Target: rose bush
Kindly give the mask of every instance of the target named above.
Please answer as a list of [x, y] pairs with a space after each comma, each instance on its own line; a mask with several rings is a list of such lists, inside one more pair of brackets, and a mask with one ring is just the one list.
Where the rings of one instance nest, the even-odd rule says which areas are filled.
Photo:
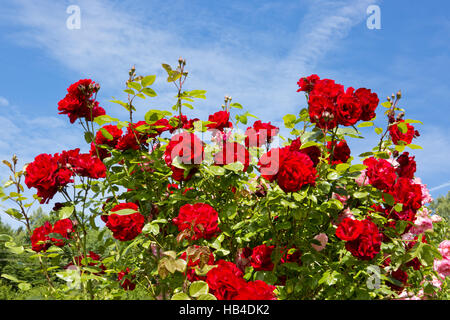
[[[152, 88], [156, 76], [137, 76], [134, 67], [130, 71], [125, 91], [127, 101], [111, 100], [125, 108], [130, 117], [126, 121], [111, 117], [96, 99], [101, 86], [89, 79], [81, 80], [69, 86], [67, 95], [58, 103], [59, 114], [68, 116], [69, 123], [80, 123], [90, 153], [81, 153], [79, 149], [39, 155], [21, 170], [17, 170], [18, 158], [3, 162], [11, 169], [11, 176], [0, 193], [2, 200], [13, 201], [17, 206], [4, 211], [26, 225], [30, 239], [30, 248], [18, 246], [5, 236], [0, 239], [12, 254], [23, 254], [38, 260], [48, 283], [48, 298], [125, 299], [136, 290], [147, 299], [408, 299], [412, 298], [435, 299], [448, 298], [450, 261], [448, 240], [443, 241], [449, 226], [426, 207], [430, 197], [427, 189], [415, 175], [416, 163], [408, 148], [413, 150], [420, 147], [410, 142], [420, 134], [414, 127], [419, 121], [404, 118], [405, 111], [399, 106], [400, 92], [381, 104], [386, 110], [387, 125], [384, 129], [375, 125], [376, 110], [379, 103], [377, 94], [366, 88], [353, 89], [315, 75], [300, 78], [298, 93], [306, 96], [306, 107], [283, 117], [285, 129], [259, 119], [251, 126], [247, 126], [249, 112], [240, 113], [241, 105], [226, 97], [223, 105], [212, 113], [207, 120], [189, 119], [189, 111], [197, 99], [205, 99], [205, 90], [183, 90], [187, 76], [184, 59], [180, 59], [176, 69], [163, 63], [168, 82], [175, 84], [177, 95], [172, 111], [149, 109], [142, 120], [135, 121], [136, 99], [148, 99], [157, 95]], [[42, 203], [56, 202], [51, 214], [59, 221], [31, 229], [29, 209], [35, 201]], [[373, 127], [380, 138], [375, 147], [360, 155], [352, 154], [348, 139], [362, 139], [362, 130]], [[24, 194], [23, 178], [27, 187], [37, 194], [30, 201]], [[94, 252], [88, 239], [95, 230], [98, 251]], [[291, 135], [280, 146], [278, 137], [284, 130]], [[25, 289], [32, 285], [8, 277]], [[66, 286], [76, 280], [80, 286]]]

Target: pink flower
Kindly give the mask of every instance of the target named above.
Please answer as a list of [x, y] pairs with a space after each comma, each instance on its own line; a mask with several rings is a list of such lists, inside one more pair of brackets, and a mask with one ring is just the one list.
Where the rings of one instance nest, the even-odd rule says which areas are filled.
[[443, 258], [450, 259], [450, 240], [445, 240], [441, 242], [438, 249], [441, 254]]
[[415, 184], [419, 184], [421, 186], [422, 196], [422, 202], [423, 206], [424, 204], [432, 202], [433, 200], [429, 191], [426, 184], [422, 184], [422, 182], [420, 178], [416, 177], [413, 181]]
[[360, 175], [355, 180], [355, 181], [358, 185], [359, 186], [364, 186], [369, 184], [369, 180], [366, 175], [367, 169], [363, 169], [365, 170], [362, 170]]
[[319, 252], [323, 250], [325, 247], [328, 241], [328, 238], [326, 234], [325, 233], [321, 233], [317, 235], [313, 238], [319, 241], [321, 245], [320, 246], [316, 244], [311, 244], [311, 245], [315, 250]]
[[442, 217], [438, 216], [440, 215], [434, 214], [432, 215], [430, 216], [432, 217], [430, 217], [433, 222], [433, 223], [437, 223], [442, 221]]
[[345, 206], [347, 201], [349, 197], [344, 195], [339, 195], [341, 194], [335, 193], [333, 191], [332, 197], [333, 199], [337, 199], [338, 200]]
[[437, 260], [437, 258], [434, 262], [434, 269], [439, 275], [442, 279], [450, 275], [450, 259], [446, 258], [445, 258], [441, 260]]
[[423, 233], [427, 230], [432, 230], [433, 228], [433, 222], [429, 217], [425, 217], [418, 215], [414, 223], [414, 225], [411, 229], [410, 232], [415, 234], [419, 234]]

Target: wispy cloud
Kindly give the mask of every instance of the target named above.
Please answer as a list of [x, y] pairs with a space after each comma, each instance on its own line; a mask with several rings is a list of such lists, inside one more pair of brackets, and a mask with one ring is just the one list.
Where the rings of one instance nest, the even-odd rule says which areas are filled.
[[429, 190], [432, 192], [439, 190], [443, 188], [450, 187], [450, 181], [447, 182], [432, 188]]
[[9, 101], [4, 97], [0, 96], [0, 107], [5, 107], [9, 105]]

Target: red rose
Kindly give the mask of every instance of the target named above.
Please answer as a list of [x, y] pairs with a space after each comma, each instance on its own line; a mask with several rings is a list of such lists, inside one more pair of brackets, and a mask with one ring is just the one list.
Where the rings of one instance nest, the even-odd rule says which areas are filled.
[[351, 151], [347, 144], [346, 140], [342, 139], [343, 140], [336, 141], [336, 140], [332, 142], [330, 140], [327, 144], [327, 149], [331, 151], [332, 149], [333, 151], [332, 158], [330, 155], [329, 161], [334, 165], [342, 163], [346, 163], [350, 156]]
[[321, 151], [319, 147], [315, 146], [305, 147], [307, 148], [300, 149], [302, 144], [301, 141], [300, 137], [294, 140], [293, 140], [289, 146], [289, 150], [291, 151], [295, 151], [303, 153], [309, 156], [313, 164], [315, 168], [320, 161]]
[[244, 166], [243, 171], [246, 172], [250, 162], [250, 155], [247, 149], [242, 145], [238, 143], [234, 142], [225, 142], [222, 147], [222, 148], [214, 157], [214, 165], [223, 165], [230, 164], [236, 162], [241, 162]]
[[72, 171], [79, 176], [88, 177], [93, 179], [106, 178], [106, 167], [100, 159], [95, 156], [91, 156], [90, 154], [79, 154], [79, 148], [76, 149], [67, 151], [62, 151], [59, 157], [58, 161], [61, 166], [71, 168]]
[[411, 179], [401, 177], [397, 179], [397, 180], [390, 194], [392, 194], [397, 203], [403, 203], [403, 211], [410, 209], [416, 212], [422, 205], [422, 189], [420, 184], [413, 183]]
[[[413, 126], [409, 124], [404, 122], [404, 120], [400, 120], [395, 123], [389, 127], [389, 132], [393, 143], [396, 145], [400, 144], [400, 140], [401, 141], [406, 144], [410, 144], [412, 141], [412, 139], [419, 135], [418, 133]], [[403, 123], [405, 124], [407, 129], [405, 133], [404, 134], [398, 126], [399, 123]]]
[[184, 177], [185, 169], [178, 168], [172, 165], [174, 159], [178, 157], [180, 162], [183, 164], [196, 165], [200, 164], [203, 160], [204, 156], [204, 149], [203, 142], [193, 133], [185, 132], [181, 133], [173, 136], [170, 141], [166, 148], [164, 155], [164, 159], [167, 165], [171, 168], [173, 173], [172, 178], [177, 181], [189, 180], [194, 171], [191, 171], [187, 177]]
[[306, 184], [315, 185], [315, 183], [317, 172], [309, 156], [299, 152], [292, 152], [287, 149], [282, 150], [287, 153], [283, 158], [283, 162], [280, 162], [280, 167], [277, 176], [277, 182], [281, 189], [286, 192], [295, 192], [300, 190]]
[[280, 165], [283, 161], [283, 157], [288, 153], [282, 152], [280, 148], [273, 148], [266, 153], [261, 156], [258, 162], [259, 169], [263, 178], [271, 182], [275, 180], [277, 176], [279, 169]]
[[[95, 138], [95, 144], [91, 142], [91, 147], [90, 154], [93, 156], [97, 156], [97, 151], [99, 156], [102, 161], [105, 158], [110, 156], [110, 153], [105, 149], [98, 146], [102, 145], [107, 146], [114, 148], [118, 142], [123, 133], [121, 129], [120, 129], [115, 125], [106, 125], [101, 128], [105, 130], [112, 136], [112, 139], [110, 140], [104, 136], [101, 130], [97, 131]], [[96, 147], [97, 144], [97, 149]]]
[[189, 238], [192, 240], [197, 240], [201, 238], [209, 239], [217, 235], [221, 231], [218, 227], [218, 213], [210, 205], [202, 203], [197, 203], [193, 205], [189, 204], [184, 205], [180, 208], [178, 216], [172, 220], [175, 225], [177, 225], [179, 231], [182, 232], [186, 230], [189, 234]]
[[[74, 228], [71, 220], [69, 219], [61, 219], [63, 220], [58, 220], [54, 225], [51, 232], [53, 233], [57, 233], [62, 237], [66, 239], [69, 239], [70, 235], [74, 230]], [[64, 245], [64, 241], [61, 239], [52, 238], [50, 239], [53, 243], [53, 244], [60, 247]]]
[[118, 280], [123, 289], [129, 291], [127, 290], [131, 291], [135, 289], [136, 285], [136, 284], [132, 282], [133, 278], [134, 280], [136, 276], [135, 275], [129, 276], [130, 270], [127, 266], [126, 270], [123, 271], [123, 270], [118, 273]]
[[357, 238], [346, 243], [346, 249], [351, 252], [352, 255], [361, 260], [370, 260], [374, 258], [380, 251], [381, 247], [382, 236], [377, 227], [372, 221], [366, 219], [361, 221], [363, 228], [361, 232]]
[[123, 241], [127, 241], [132, 240], [138, 236], [142, 231], [145, 221], [144, 216], [138, 212], [139, 209], [137, 205], [133, 203], [124, 203], [114, 206], [111, 210], [111, 212], [116, 212], [120, 210], [129, 209], [136, 211], [136, 212], [128, 214], [117, 214], [113, 213], [107, 216], [107, 220], [106, 225], [113, 233], [113, 237], [118, 240]]
[[355, 124], [360, 118], [362, 110], [358, 99], [354, 95], [354, 88], [350, 87], [345, 92], [338, 96], [337, 101], [337, 106], [336, 111], [338, 124], [345, 126], [351, 126]]
[[163, 132], [171, 130], [172, 128], [170, 125], [168, 120], [163, 118], [162, 118], [151, 124], [151, 130], [155, 132], [153, 133], [151, 133], [150, 136], [152, 138], [162, 134]]
[[278, 134], [280, 128], [273, 126], [270, 122], [266, 123], [263, 123], [259, 120], [254, 123], [252, 127], [248, 127], [245, 133], [246, 138], [245, 139], [245, 144], [247, 148], [252, 147], [260, 147], [268, 143], [271, 143], [273, 138]]
[[126, 134], [119, 138], [115, 147], [117, 150], [124, 151], [131, 149], [135, 150], [139, 150], [140, 146], [145, 143], [148, 138], [148, 134], [143, 132], [139, 131], [139, 127], [147, 125], [145, 121], [138, 121], [137, 123], [133, 123], [128, 125]]
[[218, 111], [218, 112], [208, 116], [208, 121], [213, 122], [206, 125], [209, 129], [215, 129], [221, 131], [223, 131], [225, 127], [226, 128], [231, 128], [233, 124], [229, 121], [230, 113], [226, 111]]
[[276, 287], [272, 285], [268, 285], [268, 284], [261, 280], [252, 281], [248, 282], [239, 290], [238, 295], [233, 298], [233, 300], [276, 300], [276, 295], [275, 297], [274, 291]]
[[[181, 115], [181, 120], [180, 119], [180, 116], [176, 116], [172, 117], [169, 121], [169, 129], [170, 133], [172, 133], [176, 131], [176, 130], [180, 128], [182, 129], [189, 130], [193, 128], [193, 124], [194, 122], [200, 120], [196, 118], [188, 120], [186, 116], [185, 115]], [[179, 122], [179, 121], [182, 121], [181, 122], [181, 126]]]
[[30, 238], [32, 246], [32, 250], [36, 252], [45, 251], [51, 246], [51, 243], [48, 234], [52, 232], [52, 226], [49, 222], [45, 222], [43, 226], [35, 228]]
[[255, 271], [270, 271], [273, 269], [274, 265], [271, 259], [271, 255], [273, 250], [274, 250], [275, 246], [268, 246], [264, 244], [263, 244], [253, 248], [253, 249], [251, 257], [251, 266], [253, 267]]
[[383, 191], [387, 191], [391, 189], [395, 182], [397, 177], [395, 170], [391, 163], [383, 159], [375, 159], [373, 156], [364, 160], [363, 163], [364, 165], [368, 166], [366, 173], [369, 183], [378, 189]]
[[236, 266], [236, 265], [230, 262], [222, 260], [219, 260], [216, 267], [207, 272], [206, 281], [209, 287], [211, 293], [219, 300], [233, 300], [239, 293], [242, 288], [246, 286], [246, 282], [243, 278], [243, 274]]
[[361, 111], [360, 120], [365, 121], [370, 121], [376, 116], [375, 111], [378, 105], [379, 101], [378, 97], [376, 93], [372, 93], [370, 89], [362, 88], [360, 88], [356, 90], [354, 94], [359, 101], [360, 107], [361, 107]]
[[400, 292], [407, 283], [408, 279], [408, 274], [404, 271], [400, 269], [399, 269], [395, 271], [392, 271], [390, 274], [391, 278], [392, 278], [400, 282], [401, 284], [402, 285], [397, 285], [390, 282], [387, 282], [388, 285], [393, 289]]
[[[74, 261], [77, 266], [82, 266], [84, 260], [85, 265], [90, 266], [98, 267], [101, 271], [97, 273], [93, 273], [96, 275], [100, 275], [105, 273], [106, 267], [101, 263], [101, 259], [99, 255], [92, 251], [89, 251], [88, 256], [87, 254], [87, 259], [85, 259], [84, 255], [82, 255], [74, 257]], [[74, 265], [75, 264], [71, 262], [65, 267], [66, 269], [69, 267]]]
[[299, 265], [303, 264], [302, 263], [301, 260], [302, 252], [298, 249], [294, 247], [287, 250], [286, 249], [282, 252], [282, 256], [280, 262], [283, 263], [296, 263]]
[[414, 159], [416, 157], [409, 157], [409, 152], [405, 152], [397, 158], [397, 162], [399, 163], [399, 167], [396, 168], [396, 171], [399, 177], [407, 178], [412, 179], [414, 178], [414, 174], [416, 171], [416, 163]]
[[334, 128], [337, 124], [337, 113], [335, 104], [326, 96], [313, 94], [314, 90], [310, 96], [308, 101], [310, 121], [315, 124], [320, 128], [325, 130], [329, 130]]
[[344, 218], [338, 226], [336, 230], [336, 236], [340, 239], [346, 241], [351, 241], [357, 239], [363, 231], [364, 227], [362, 222], [361, 221], [349, 218]]
[[58, 162], [59, 157], [56, 153], [54, 156], [47, 154], [39, 154], [26, 168], [25, 182], [28, 188], [32, 188], [33, 187], [37, 189], [37, 195], [43, 199], [40, 202], [41, 204], [49, 202], [58, 191], [69, 183], [73, 182], [72, 178], [73, 172], [66, 168], [61, 168]]
[[312, 74], [311, 76], [305, 77], [300, 78], [297, 84], [299, 86], [299, 90], [298, 88], [297, 92], [304, 91], [310, 93], [308, 92], [312, 91], [316, 82], [320, 80], [320, 79], [317, 74]]
[[95, 116], [104, 115], [105, 113], [104, 109], [98, 106], [98, 102], [91, 99], [94, 93], [98, 91], [98, 86], [91, 79], [83, 79], [69, 86], [67, 95], [63, 99], [59, 101], [58, 106], [59, 114], [68, 114], [71, 123], [73, 123], [79, 118], [84, 118], [91, 121]]

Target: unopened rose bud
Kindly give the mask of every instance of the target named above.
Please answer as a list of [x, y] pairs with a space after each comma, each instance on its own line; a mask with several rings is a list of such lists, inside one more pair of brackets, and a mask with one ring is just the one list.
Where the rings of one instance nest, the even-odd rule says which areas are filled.
[[17, 155], [15, 153], [12, 158], [13, 164], [16, 165], [18, 161]]
[[397, 93], [396, 97], [398, 98], [396, 99], [400, 99], [401, 97], [401, 93], [400, 89]]

